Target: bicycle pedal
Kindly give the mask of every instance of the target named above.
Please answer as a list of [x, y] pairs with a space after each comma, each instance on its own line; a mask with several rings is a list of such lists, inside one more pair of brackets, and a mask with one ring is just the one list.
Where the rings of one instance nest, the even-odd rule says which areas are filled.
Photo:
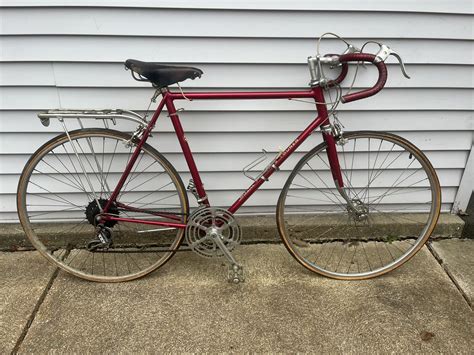
[[243, 269], [243, 266], [236, 264], [231, 264], [233, 265], [229, 265], [228, 277], [228, 281], [232, 283], [237, 284], [245, 281]]

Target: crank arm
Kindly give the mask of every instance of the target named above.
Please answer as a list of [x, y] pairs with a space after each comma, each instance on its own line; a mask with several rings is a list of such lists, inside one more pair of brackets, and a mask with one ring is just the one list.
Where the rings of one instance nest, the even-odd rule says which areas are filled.
[[229, 267], [228, 278], [229, 282], [237, 284], [244, 281], [243, 267], [239, 264], [237, 262], [223, 242], [219, 236], [214, 236], [213, 239], [217, 245], [221, 250], [226, 258], [230, 263]]

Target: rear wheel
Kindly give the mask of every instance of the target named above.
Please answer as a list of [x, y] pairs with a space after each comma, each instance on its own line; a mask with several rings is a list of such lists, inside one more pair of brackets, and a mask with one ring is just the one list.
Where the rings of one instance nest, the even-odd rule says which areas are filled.
[[320, 144], [302, 158], [289, 177], [280, 196], [277, 208], [277, 221], [280, 234], [288, 250], [302, 265], [314, 272], [337, 279], [364, 279], [384, 274], [398, 267], [408, 260], [423, 246], [435, 227], [440, 211], [441, 198], [439, 182], [433, 167], [422, 152], [406, 140], [393, 134], [366, 131], [362, 132], [346, 133], [336, 146], [344, 184], [345, 199], [335, 187], [329, 167], [325, 143]]
[[[167, 228], [121, 221], [109, 221], [99, 225], [100, 217], [136, 146], [130, 143], [130, 135], [117, 131], [102, 129], [82, 129], [61, 135], [44, 144], [30, 159], [24, 169], [18, 186], [17, 203], [20, 221], [29, 240], [45, 257], [66, 271], [89, 280], [105, 282], [115, 282], [131, 280], [145, 275], [161, 266], [170, 259], [183, 240], [184, 229]], [[178, 174], [168, 161], [152, 147], [145, 143], [135, 164], [126, 180], [120, 193], [109, 209], [108, 214], [125, 218], [172, 222], [186, 224], [188, 209], [186, 191]]]

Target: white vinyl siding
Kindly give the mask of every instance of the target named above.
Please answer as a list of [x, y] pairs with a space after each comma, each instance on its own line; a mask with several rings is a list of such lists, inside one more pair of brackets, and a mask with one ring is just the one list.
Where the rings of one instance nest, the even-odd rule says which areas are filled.
[[[277, 90], [306, 88], [309, 80], [306, 58], [316, 52], [316, 37], [327, 31], [336, 32], [358, 46], [370, 38], [386, 43], [402, 55], [412, 80], [405, 79], [394, 59], [389, 60], [389, 78], [385, 89], [375, 97], [339, 106], [341, 120], [348, 130], [385, 130], [402, 135], [424, 150], [437, 170], [442, 187], [443, 211], [451, 210], [462, 179], [473, 140], [473, 46], [472, 3], [468, 1], [337, 1], [330, 2], [298, 1], [153, 1], [149, 0], [115, 1], [4, 0], [1, 6], [0, 69], [0, 220], [11, 221], [16, 219], [15, 195], [18, 178], [27, 159], [42, 143], [61, 132], [58, 124], [42, 127], [35, 113], [52, 108], [120, 108], [140, 111], [145, 110], [154, 91], [149, 84], [134, 81], [122, 65], [126, 58], [196, 66], [204, 71], [203, 78], [184, 82], [182, 86], [189, 90]], [[274, 154], [286, 147], [315, 116], [313, 105], [287, 100], [210, 101], [177, 102], [185, 111], [179, 115], [213, 204], [229, 206], [251, 182], [242, 175], [241, 168], [257, 157], [262, 148]], [[286, 178], [302, 154], [319, 142], [319, 134], [314, 134], [246, 204], [248, 211], [267, 212], [274, 206]], [[164, 115], [159, 120], [151, 142], [175, 165], [186, 185], [189, 174], [168, 118]], [[362, 67], [354, 90], [370, 87], [376, 78], [376, 71], [369, 66], [365, 71]], [[337, 53], [344, 49], [334, 38], [322, 42], [322, 52]], [[128, 131], [133, 130], [133, 125], [121, 122], [116, 128]], [[350, 74], [343, 85], [347, 88], [352, 78]]]

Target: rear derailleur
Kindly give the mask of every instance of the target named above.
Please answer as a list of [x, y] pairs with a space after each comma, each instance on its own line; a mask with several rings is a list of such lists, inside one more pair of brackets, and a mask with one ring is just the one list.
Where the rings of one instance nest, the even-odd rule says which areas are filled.
[[98, 224], [96, 228], [96, 238], [88, 242], [87, 247], [86, 245], [87, 250], [93, 252], [99, 249], [106, 250], [113, 245], [112, 238], [112, 229], [102, 224]]

